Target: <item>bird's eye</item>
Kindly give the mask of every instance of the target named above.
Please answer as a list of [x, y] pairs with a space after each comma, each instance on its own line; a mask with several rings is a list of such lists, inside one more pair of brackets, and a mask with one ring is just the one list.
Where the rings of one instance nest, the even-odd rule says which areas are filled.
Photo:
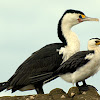
[[100, 41], [95, 41], [97, 43]]
[[79, 18], [82, 18], [81, 14], [80, 16], [79, 14]]
[[85, 15], [79, 15], [79, 18], [85, 18]]

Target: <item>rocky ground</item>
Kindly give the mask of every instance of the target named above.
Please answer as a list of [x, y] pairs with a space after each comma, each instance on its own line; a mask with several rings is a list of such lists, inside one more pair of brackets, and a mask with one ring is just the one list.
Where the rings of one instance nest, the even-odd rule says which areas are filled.
[[61, 89], [57, 88], [49, 92], [51, 93], [47, 94], [41, 94], [35, 95], [21, 96], [17, 96], [9, 97], [11, 96], [7, 97], [9, 96], [1, 97], [0, 96], [0, 100], [100, 100], [100, 96], [95, 88], [91, 87], [90, 87], [88, 91], [78, 91], [80, 90], [76, 87], [73, 87], [69, 89], [68, 93], [65, 92]]

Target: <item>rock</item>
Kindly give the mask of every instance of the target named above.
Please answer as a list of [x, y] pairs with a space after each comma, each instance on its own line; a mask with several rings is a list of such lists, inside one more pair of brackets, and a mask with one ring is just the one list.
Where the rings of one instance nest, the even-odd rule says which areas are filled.
[[66, 94], [66, 92], [65, 92], [61, 89], [60, 88], [56, 88], [56, 89], [51, 90], [49, 94], [50, 95], [62, 94]]
[[87, 91], [81, 91], [81, 94], [79, 95], [74, 96], [73, 100], [100, 100], [100, 96], [97, 92], [97, 90], [93, 87], [89, 87], [89, 90]]
[[8, 96], [0, 97], [0, 100], [34, 100], [34, 96], [29, 96], [31, 95], [27, 96]]
[[33, 99], [36, 100], [53, 100], [52, 97], [47, 94], [40, 94], [36, 95], [37, 96]]
[[80, 92], [78, 88], [77, 87], [74, 87], [70, 88], [68, 92], [68, 96], [72, 98], [73, 97], [80, 94]]
[[62, 90], [63, 89], [56, 88], [57, 89], [52, 89], [54, 90], [50, 91], [49, 95], [51, 96], [53, 100], [66, 100], [68, 98], [66, 94], [67, 93]]
[[12, 97], [8, 96], [4, 97], [0, 97], [0, 100], [100, 100], [100, 96], [97, 91], [94, 87], [89, 87], [89, 90], [87, 91], [78, 91], [80, 90], [76, 87], [73, 87], [69, 89], [68, 93], [64, 92], [63, 90], [58, 88], [52, 90], [52, 92], [51, 90], [49, 94], [40, 94], [34, 95], [20, 96], [10, 96]]

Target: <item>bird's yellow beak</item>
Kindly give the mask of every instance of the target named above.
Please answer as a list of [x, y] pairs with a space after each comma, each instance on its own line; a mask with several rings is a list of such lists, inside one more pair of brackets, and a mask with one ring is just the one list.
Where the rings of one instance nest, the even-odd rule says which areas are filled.
[[83, 21], [99, 21], [99, 19], [98, 18], [94, 18], [86, 17], [81, 20]]
[[99, 40], [96, 44], [96, 45], [100, 45], [100, 41]]

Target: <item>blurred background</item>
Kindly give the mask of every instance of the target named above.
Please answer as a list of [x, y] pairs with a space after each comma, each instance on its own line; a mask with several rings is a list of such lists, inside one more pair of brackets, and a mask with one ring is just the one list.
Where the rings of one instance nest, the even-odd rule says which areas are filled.
[[[85, 15], [89, 17], [100, 18], [100, 0], [82, 0], [84, 1], [78, 0], [50, 0], [1, 0], [0, 3], [0, 82], [3, 82], [8, 80], [14, 73], [20, 64], [21, 64], [34, 52], [39, 49], [48, 44], [53, 43], [62, 42], [58, 39], [57, 34], [57, 25], [60, 18], [64, 12], [68, 9], [72, 9], [79, 10], [85, 13]], [[87, 50], [87, 43], [90, 38], [96, 37], [100, 38], [100, 22], [86, 22], [79, 24], [72, 28], [72, 29], [78, 36], [80, 40], [81, 44], [81, 50]], [[57, 88], [61, 88], [66, 92], [67, 92], [69, 88], [73, 86], [71, 83], [64, 82], [61, 78], [57, 78], [57, 79], [44, 85], [44, 89], [45, 93], [49, 93], [51, 89]], [[93, 85], [94, 86], [98, 89], [99, 95], [100, 93], [100, 72], [97, 73], [97, 74], [90, 78], [86, 80], [87, 84]], [[11, 95], [11, 91], [7, 91], [7, 92], [4, 91], [0, 93], [0, 96], [17, 95], [28, 95], [35, 94], [37, 93], [34, 90], [28, 91], [23, 92], [17, 91]]]

